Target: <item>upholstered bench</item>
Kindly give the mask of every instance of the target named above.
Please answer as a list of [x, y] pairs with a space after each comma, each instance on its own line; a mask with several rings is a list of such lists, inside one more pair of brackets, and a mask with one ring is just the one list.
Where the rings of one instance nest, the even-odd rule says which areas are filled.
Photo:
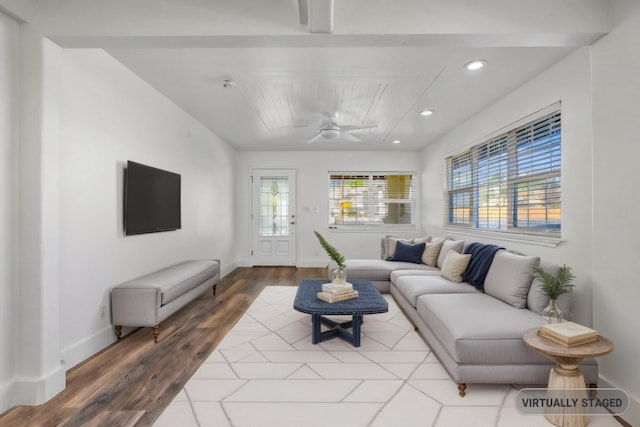
[[216, 286], [220, 278], [220, 264], [218, 260], [189, 260], [163, 269], [115, 286], [111, 293], [112, 314], [116, 337], [120, 340], [123, 326], [144, 327], [152, 327], [154, 343], [158, 339], [160, 323], [181, 308], [203, 293], [205, 289], [211, 288], [215, 297]]

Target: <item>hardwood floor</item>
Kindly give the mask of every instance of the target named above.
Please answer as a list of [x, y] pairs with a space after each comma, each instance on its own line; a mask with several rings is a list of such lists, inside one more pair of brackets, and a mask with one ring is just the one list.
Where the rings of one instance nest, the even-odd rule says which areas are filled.
[[276, 285], [296, 286], [303, 278], [326, 278], [326, 268], [254, 267], [236, 269], [218, 283], [216, 298], [207, 292], [162, 323], [158, 343], [154, 345], [150, 328], [140, 328], [67, 372], [67, 388], [46, 403], [38, 406], [16, 406], [0, 416], [0, 426], [66, 426], [151, 426], [201, 364], [212, 352], [265, 286]]

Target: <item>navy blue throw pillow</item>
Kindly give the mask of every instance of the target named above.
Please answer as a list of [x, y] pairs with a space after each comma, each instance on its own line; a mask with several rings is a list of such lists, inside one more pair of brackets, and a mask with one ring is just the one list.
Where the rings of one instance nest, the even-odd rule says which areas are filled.
[[422, 255], [426, 246], [426, 243], [413, 244], [409, 244], [401, 241], [397, 241], [396, 248], [393, 257], [388, 261], [398, 261], [409, 262], [418, 264], [422, 264]]

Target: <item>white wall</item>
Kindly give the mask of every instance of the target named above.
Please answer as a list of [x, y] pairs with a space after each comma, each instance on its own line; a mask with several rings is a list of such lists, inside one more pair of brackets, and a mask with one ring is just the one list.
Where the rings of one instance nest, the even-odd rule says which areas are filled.
[[442, 175], [444, 157], [472, 144], [482, 137], [559, 99], [562, 103], [563, 137], [562, 172], [562, 244], [553, 248], [459, 234], [460, 239], [498, 243], [508, 248], [571, 266], [577, 276], [573, 307], [575, 321], [591, 326], [614, 341], [614, 352], [599, 359], [602, 385], [620, 387], [630, 393], [635, 410], [624, 417], [634, 425], [638, 423], [638, 404], [640, 393], [640, 372], [637, 368], [640, 352], [637, 328], [640, 324], [635, 314], [639, 293], [632, 265], [637, 263], [639, 235], [637, 225], [640, 208], [634, 176], [640, 151], [635, 140], [639, 132], [637, 96], [640, 67], [640, 19], [637, 11], [624, 25], [597, 43], [594, 47], [579, 50], [457, 128], [423, 151], [423, 226], [430, 230], [443, 229]]
[[20, 79], [18, 160], [17, 189], [17, 214], [18, 244], [16, 250], [18, 258], [18, 273], [15, 334], [16, 339], [12, 349], [16, 362], [16, 372], [15, 393], [17, 402], [32, 405], [42, 403], [65, 388], [65, 370], [60, 362], [58, 276], [58, 256], [59, 216], [58, 193], [60, 88], [59, 74], [61, 49], [50, 41], [43, 38], [28, 25], [22, 25], [20, 33]]
[[0, 12], [0, 350], [0, 412], [13, 404], [14, 400], [10, 389], [15, 375], [15, 358], [11, 350], [15, 342], [14, 327], [17, 321], [16, 303], [17, 299], [17, 258], [16, 254], [17, 240], [16, 225], [17, 157], [17, 130], [18, 96], [19, 27], [18, 23]]
[[495, 104], [459, 126], [453, 131], [423, 151], [424, 166], [423, 183], [423, 213], [424, 227], [428, 229], [443, 229], [443, 158], [475, 143], [481, 138], [557, 101], [561, 101], [563, 132], [562, 173], [562, 243], [555, 248], [462, 235], [457, 236], [468, 241], [491, 241], [508, 248], [570, 266], [577, 277], [572, 311], [577, 321], [591, 326], [591, 261], [592, 223], [591, 176], [592, 148], [589, 49], [583, 48], [563, 60]]
[[[420, 159], [415, 152], [400, 151], [396, 152], [342, 152], [338, 153], [326, 152], [239, 152], [236, 176], [238, 197], [237, 202], [237, 212], [242, 213], [237, 217], [236, 228], [238, 243], [236, 256], [240, 265], [251, 265], [250, 256], [251, 221], [249, 216], [251, 211], [251, 191], [249, 177], [253, 168], [280, 168], [297, 169], [297, 229], [298, 255], [297, 266], [304, 267], [326, 265], [329, 260], [312, 231], [317, 230], [346, 257], [379, 257], [380, 239], [386, 231], [362, 232], [328, 231], [328, 171], [408, 171], [421, 172]], [[422, 232], [419, 223], [416, 230], [393, 234], [414, 236]]]
[[[0, 413], [16, 404], [40, 404], [64, 388], [65, 371], [115, 340], [110, 322], [109, 290], [113, 285], [188, 258], [220, 258], [223, 276], [235, 268], [234, 189], [228, 185], [234, 178], [236, 152], [206, 128], [101, 50], [65, 50], [0, 13], [0, 100], [0, 235]], [[182, 174], [182, 229], [178, 231], [125, 237], [123, 233], [123, 174], [126, 160], [133, 160]]]
[[[236, 249], [234, 245], [234, 193], [228, 183], [233, 181], [235, 151], [174, 104], [145, 83], [102, 50], [64, 50], [62, 58], [63, 94], [61, 121], [60, 171], [60, 339], [63, 356], [69, 368], [109, 343], [114, 339], [109, 316], [109, 291], [112, 286], [174, 263], [191, 258], [219, 258], [224, 275], [234, 268]], [[123, 172], [128, 159], [181, 174], [182, 184], [182, 229], [177, 231], [128, 236], [123, 236]], [[107, 310], [103, 318], [101, 311], [103, 307]]]
[[640, 425], [640, 339], [638, 313], [640, 290], [637, 272], [640, 235], [638, 220], [640, 216], [640, 196], [638, 192], [638, 160], [640, 156], [640, 145], [637, 138], [640, 133], [640, 108], [638, 102], [640, 94], [640, 6], [634, 1], [631, 8], [618, 11], [623, 20], [610, 34], [595, 44], [592, 50], [594, 145], [594, 253], [593, 259], [594, 303], [594, 325], [614, 342], [615, 349], [612, 354], [601, 360], [601, 374], [608, 383], [626, 389], [636, 403], [625, 419], [634, 425]]

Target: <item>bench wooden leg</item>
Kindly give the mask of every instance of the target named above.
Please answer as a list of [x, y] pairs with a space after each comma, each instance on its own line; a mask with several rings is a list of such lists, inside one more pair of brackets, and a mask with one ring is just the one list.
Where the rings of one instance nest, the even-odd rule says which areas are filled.
[[464, 397], [466, 395], [466, 391], [467, 385], [464, 383], [458, 383], [458, 388], [460, 397]]
[[155, 343], [157, 343], [158, 338], [159, 334], [159, 325], [155, 325], [154, 327], [153, 325], [152, 335]]
[[119, 340], [121, 339], [122, 331], [122, 326], [120, 325], [115, 325], [115, 333], [117, 340]]
[[217, 295], [216, 294], [217, 284], [214, 284], [212, 289], [213, 293], [213, 296]]

